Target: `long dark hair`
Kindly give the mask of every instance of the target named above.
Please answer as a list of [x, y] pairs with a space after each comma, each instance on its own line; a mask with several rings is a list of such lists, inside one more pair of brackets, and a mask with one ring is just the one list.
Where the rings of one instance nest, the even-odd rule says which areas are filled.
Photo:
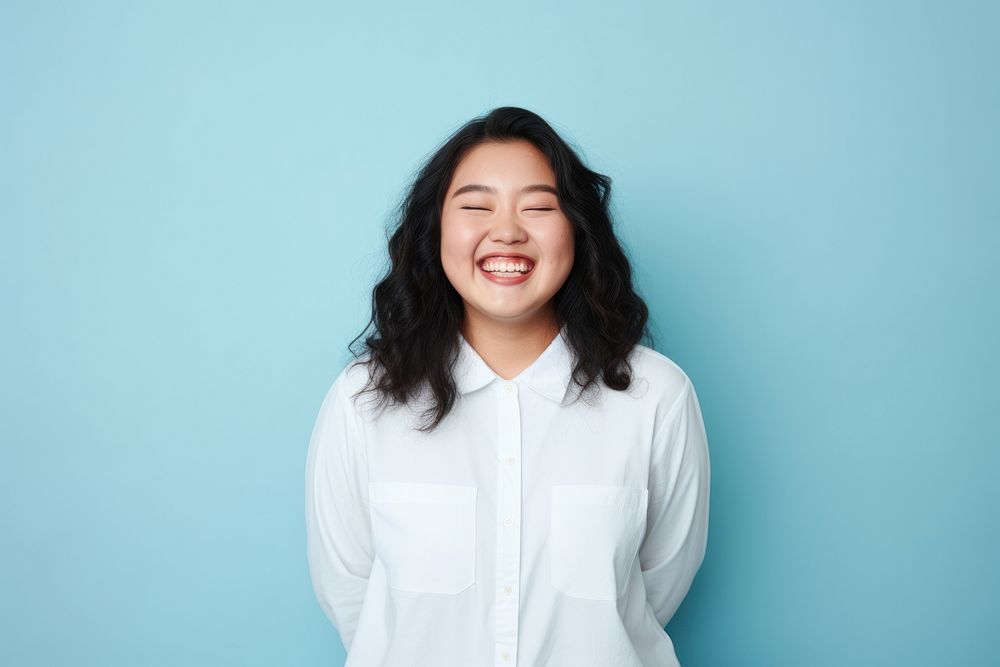
[[459, 335], [464, 317], [464, 303], [445, 275], [440, 258], [440, 227], [442, 206], [457, 165], [470, 148], [487, 141], [528, 140], [547, 156], [556, 178], [559, 206], [572, 224], [575, 248], [574, 264], [564, 284], [553, 297], [559, 326], [566, 329], [566, 338], [574, 354], [573, 380], [582, 394], [602, 381], [608, 388], [620, 391], [630, 388], [633, 370], [627, 359], [635, 344], [652, 337], [647, 329], [648, 307], [633, 288], [631, 265], [612, 228], [609, 206], [612, 179], [587, 168], [575, 152], [543, 118], [527, 109], [502, 106], [466, 123], [439, 147], [422, 166], [396, 209], [397, 223], [388, 240], [390, 266], [387, 273], [373, 288], [371, 318], [352, 345], [374, 324], [375, 332], [366, 337], [363, 354], [350, 352], [368, 366], [369, 382], [360, 392], [376, 391], [381, 404], [407, 404], [427, 388], [432, 399], [420, 431], [432, 431], [446, 417], [458, 397], [452, 372], [459, 350]]

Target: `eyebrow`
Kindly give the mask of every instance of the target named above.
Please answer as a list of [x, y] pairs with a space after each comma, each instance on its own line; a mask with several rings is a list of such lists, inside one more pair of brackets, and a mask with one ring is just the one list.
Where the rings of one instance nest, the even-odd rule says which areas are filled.
[[[452, 198], [468, 192], [484, 192], [496, 195], [498, 190], [490, 186], [479, 184], [469, 184], [461, 187], [453, 193]], [[546, 192], [558, 196], [558, 191], [555, 187], [545, 184], [536, 184], [526, 186], [521, 189], [521, 193]]]

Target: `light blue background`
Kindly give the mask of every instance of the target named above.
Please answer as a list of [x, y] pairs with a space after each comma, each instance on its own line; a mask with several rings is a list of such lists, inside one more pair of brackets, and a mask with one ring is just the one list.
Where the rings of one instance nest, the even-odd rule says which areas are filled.
[[1000, 10], [993, 2], [785, 2], [395, 4], [319, 3], [4, 3], [0, 12], [0, 285], [2, 289], [0, 432], [0, 663], [7, 665], [335, 665], [344, 659], [340, 642], [312, 596], [305, 561], [303, 477], [307, 439], [323, 393], [348, 358], [345, 346], [367, 321], [370, 287], [383, 269], [386, 219], [421, 160], [464, 121], [499, 104], [525, 105], [550, 120], [596, 169], [614, 178], [614, 212], [653, 316], [656, 347], [686, 368], [699, 390], [712, 447], [713, 491], [709, 552], [689, 596], [669, 628], [684, 666], [996, 665], [998, 619], [998, 273], [1000, 185]]

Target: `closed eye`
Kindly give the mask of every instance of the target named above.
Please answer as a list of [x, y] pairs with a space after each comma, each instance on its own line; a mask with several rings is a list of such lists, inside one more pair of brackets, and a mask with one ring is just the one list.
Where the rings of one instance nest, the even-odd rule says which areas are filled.
[[[463, 206], [462, 209], [473, 210], [490, 210], [482, 207]], [[532, 208], [524, 210], [550, 211], [555, 210], [554, 208]]]

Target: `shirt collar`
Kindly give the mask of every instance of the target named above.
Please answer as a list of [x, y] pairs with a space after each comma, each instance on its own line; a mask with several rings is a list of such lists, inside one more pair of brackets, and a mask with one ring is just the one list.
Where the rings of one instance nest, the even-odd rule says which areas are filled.
[[[573, 354], [567, 343], [565, 325], [553, 340], [535, 361], [510, 382], [525, 383], [538, 393], [558, 403], [562, 403], [566, 397], [572, 371]], [[495, 380], [507, 382], [494, 372], [468, 342], [463, 335], [459, 333], [460, 350], [454, 371], [454, 376], [458, 392], [462, 394], [477, 390]]]

